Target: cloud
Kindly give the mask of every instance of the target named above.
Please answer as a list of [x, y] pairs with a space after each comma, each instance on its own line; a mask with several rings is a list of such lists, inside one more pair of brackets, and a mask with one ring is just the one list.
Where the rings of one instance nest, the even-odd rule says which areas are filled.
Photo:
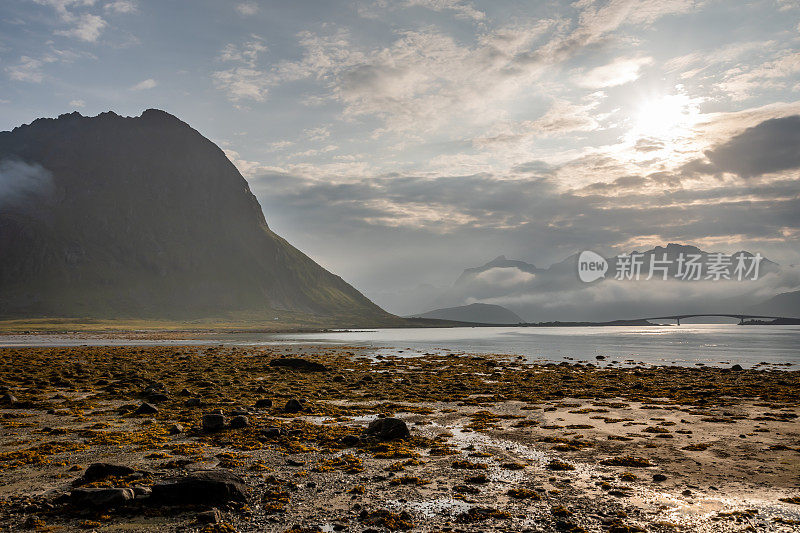
[[478, 21], [485, 19], [485, 13], [477, 9], [469, 3], [458, 0], [407, 0], [406, 6], [419, 6], [434, 11], [440, 12], [447, 11], [451, 11], [455, 13], [457, 17]]
[[640, 77], [640, 71], [642, 67], [653, 63], [652, 57], [628, 58], [619, 57], [609, 64], [594, 68], [587, 72], [575, 77], [575, 81], [579, 86], [596, 89], [601, 88], [617, 86], [634, 81]]
[[138, 7], [135, 1], [131, 0], [115, 0], [104, 5], [104, 9], [111, 12], [116, 13], [123, 14], [127, 14], [136, 12]]
[[132, 91], [150, 90], [158, 85], [157, 81], [151, 78], [148, 78], [130, 87], [131, 92]]
[[239, 46], [230, 43], [224, 47], [219, 57], [220, 61], [227, 63], [234, 63], [235, 65], [229, 68], [212, 72], [212, 78], [216, 87], [226, 93], [229, 100], [235, 103], [245, 100], [265, 101], [272, 83], [267, 72], [257, 67], [259, 55], [269, 50], [258, 37]]
[[74, 99], [76, 100], [71, 100], [69, 103], [70, 106], [76, 108], [81, 108], [86, 106], [85, 101], [81, 99]]
[[99, 37], [107, 25], [106, 21], [98, 15], [90, 13], [74, 13], [77, 10], [94, 6], [95, 0], [33, 0], [38, 4], [52, 7], [55, 11], [61, 22], [70, 26], [68, 29], [55, 30], [54, 34], [74, 38], [88, 42], [96, 42]]
[[252, 2], [243, 2], [245, 3], [240, 3], [235, 6], [236, 11], [243, 16], [251, 16], [256, 14], [259, 10], [258, 5]]
[[37, 164], [31, 164], [15, 159], [2, 159], [0, 163], [0, 207], [16, 207], [26, 203], [30, 200], [51, 194], [53, 190], [52, 174], [44, 168]]
[[800, 72], [800, 52], [790, 51], [783, 51], [782, 54], [771, 60], [754, 66], [750, 65], [739, 65], [728, 70], [723, 76], [723, 80], [717, 83], [715, 87], [727, 94], [735, 101], [745, 100], [752, 97], [759, 90], [780, 89], [786, 87], [786, 82], [782, 80]]
[[706, 152], [706, 155], [715, 169], [725, 172], [731, 172], [745, 178], [757, 177], [769, 173], [800, 168], [800, 114], [786, 117], [767, 120], [754, 127], [749, 128], [720, 146]]
[[33, 83], [41, 83], [45, 77], [42, 69], [45, 64], [55, 62], [55, 58], [49, 56], [38, 59], [22, 55], [18, 64], [3, 68], [11, 80], [17, 81], [21, 81]]

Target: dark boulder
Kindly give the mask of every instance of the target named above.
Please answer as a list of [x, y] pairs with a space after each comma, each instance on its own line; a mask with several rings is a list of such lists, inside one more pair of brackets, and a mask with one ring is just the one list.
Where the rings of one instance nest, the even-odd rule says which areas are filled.
[[135, 496], [133, 489], [127, 488], [79, 488], [71, 491], [69, 498], [69, 502], [74, 506], [84, 508], [88, 507], [97, 508], [108, 508], [123, 505], [133, 500]]
[[147, 414], [154, 414], [159, 412], [158, 408], [151, 404], [144, 402], [133, 412], [138, 415]]
[[385, 440], [404, 439], [410, 436], [409, 430], [405, 422], [401, 419], [390, 417], [385, 418], [379, 418], [371, 422], [365, 432], [367, 435], [376, 437], [380, 440]]
[[261, 398], [263, 399], [258, 399], [255, 403], [255, 407], [258, 408], [271, 408], [273, 404], [272, 400], [270, 399], [265, 399]]
[[299, 358], [281, 358], [279, 359], [274, 359], [268, 364], [272, 367], [281, 367], [310, 372], [323, 372], [329, 370], [324, 365], [320, 363]]
[[248, 417], [243, 415], [239, 415], [231, 419], [229, 426], [232, 429], [238, 429], [243, 428], [249, 426], [249, 422]]
[[223, 504], [230, 501], [243, 502], [247, 500], [247, 490], [242, 478], [226, 470], [199, 470], [185, 476], [168, 479], [155, 484], [152, 488], [152, 500], [159, 503], [172, 504]]
[[123, 465], [119, 465], [107, 463], [93, 463], [87, 468], [82, 477], [82, 482], [91, 482], [108, 478], [109, 477], [123, 477], [133, 474], [137, 471], [130, 467]]
[[220, 413], [210, 413], [204, 415], [202, 419], [202, 427], [204, 431], [208, 432], [212, 432], [219, 431], [225, 428], [226, 424], [226, 420], [224, 415]]
[[1, 396], [0, 397], [0, 405], [12, 405], [16, 403], [18, 401], [16, 397], [9, 393], [6, 393]]
[[295, 399], [291, 399], [286, 402], [284, 407], [284, 411], [288, 413], [296, 413], [302, 411], [303, 407], [299, 400]]

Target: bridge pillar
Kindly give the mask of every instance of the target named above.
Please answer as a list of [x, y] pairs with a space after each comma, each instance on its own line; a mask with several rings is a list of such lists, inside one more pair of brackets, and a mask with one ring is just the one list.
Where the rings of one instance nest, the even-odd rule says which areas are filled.
[[677, 320], [677, 326], [680, 326], [680, 318], [675, 319]]

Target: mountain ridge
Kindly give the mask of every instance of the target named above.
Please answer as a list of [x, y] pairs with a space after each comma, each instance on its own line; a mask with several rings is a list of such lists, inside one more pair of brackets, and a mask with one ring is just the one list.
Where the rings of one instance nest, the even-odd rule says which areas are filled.
[[276, 311], [297, 312], [323, 316], [351, 315], [373, 320], [392, 317], [339, 277], [329, 272], [270, 230], [262, 209], [243, 177], [218, 146], [183, 121], [164, 111], [150, 108], [137, 117], [124, 117], [110, 111], [88, 118], [77, 112], [39, 119], [0, 134], [0, 159], [11, 172], [38, 177], [48, 187], [26, 190], [8, 199], [0, 215], [0, 245], [5, 252], [0, 264], [0, 315], [8, 317], [28, 316], [179, 317], [215, 316], [232, 312], [258, 312], [268, 316]]

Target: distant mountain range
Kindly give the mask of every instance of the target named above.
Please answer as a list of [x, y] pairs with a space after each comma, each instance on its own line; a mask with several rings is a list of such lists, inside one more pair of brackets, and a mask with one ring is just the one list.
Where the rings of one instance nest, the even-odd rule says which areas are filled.
[[[644, 266], [639, 280], [616, 280], [615, 274], [622, 260], [615, 256], [604, 257], [609, 266], [605, 277], [590, 283], [581, 282], [578, 277], [578, 253], [546, 268], [501, 256], [483, 265], [465, 269], [451, 287], [441, 292], [430, 307], [442, 309], [457, 307], [474, 302], [499, 305], [515, 313], [527, 322], [568, 321], [586, 321], [603, 322], [611, 320], [693, 313], [746, 313], [787, 316], [800, 316], [797, 291], [800, 286], [800, 273], [797, 268], [780, 266], [766, 258], [761, 259], [757, 280], [706, 280], [706, 270], [699, 281], [678, 279], [678, 258], [697, 255], [706, 267], [716, 259], [714, 253], [689, 245], [673, 243], [629, 254], [640, 256]], [[649, 282], [647, 266], [654, 259], [666, 262], [665, 281], [659, 271]], [[749, 251], [732, 253], [734, 266], [740, 256], [747, 265], [754, 257]]]
[[468, 305], [434, 310], [423, 313], [412, 315], [411, 318], [420, 318], [491, 324], [516, 324], [524, 322], [517, 314], [503, 307], [498, 305], [478, 303], [473, 303]]
[[218, 317], [231, 313], [245, 313], [270, 319], [277, 313], [296, 313], [317, 316], [353, 317], [366, 325], [392, 317], [339, 277], [326, 270], [270, 230], [260, 206], [247, 183], [220, 148], [179, 119], [161, 110], [149, 109], [137, 117], [123, 117], [111, 112], [88, 118], [76, 113], [36, 121], [0, 135], [0, 316], [141, 317], [168, 318]]

